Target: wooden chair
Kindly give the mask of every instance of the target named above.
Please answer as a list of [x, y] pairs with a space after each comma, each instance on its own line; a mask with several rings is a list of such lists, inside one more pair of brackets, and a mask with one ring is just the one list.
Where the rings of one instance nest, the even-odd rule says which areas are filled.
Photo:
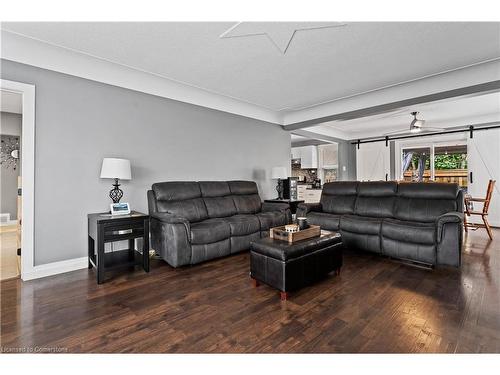
[[[465, 206], [464, 225], [465, 231], [467, 232], [469, 227], [473, 228], [473, 230], [477, 230], [479, 228], [485, 228], [487, 232], [490, 239], [493, 239], [491, 228], [489, 223], [487, 219], [489, 207], [494, 188], [496, 181], [494, 180], [489, 180], [486, 196], [485, 198], [474, 198], [467, 194], [464, 199]], [[469, 223], [467, 221], [467, 217], [472, 215], [477, 215], [482, 217], [483, 224]], [[470, 211], [470, 202], [478, 202], [483, 203], [483, 207], [482, 211]]]

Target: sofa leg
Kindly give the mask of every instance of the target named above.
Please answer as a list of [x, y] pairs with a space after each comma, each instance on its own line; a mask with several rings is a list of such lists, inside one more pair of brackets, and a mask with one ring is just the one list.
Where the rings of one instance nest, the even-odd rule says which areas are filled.
[[289, 295], [289, 293], [288, 292], [280, 291], [280, 297], [281, 301], [286, 301], [288, 299]]
[[259, 286], [260, 285], [259, 281], [253, 278], [251, 278], [252, 286], [255, 288]]

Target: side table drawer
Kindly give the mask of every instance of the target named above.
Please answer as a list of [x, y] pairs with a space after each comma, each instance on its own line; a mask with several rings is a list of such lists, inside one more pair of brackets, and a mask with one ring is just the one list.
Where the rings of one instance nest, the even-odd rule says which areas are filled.
[[104, 225], [104, 241], [107, 242], [124, 240], [138, 237], [142, 237], [144, 234], [144, 221], [141, 220], [134, 223]]

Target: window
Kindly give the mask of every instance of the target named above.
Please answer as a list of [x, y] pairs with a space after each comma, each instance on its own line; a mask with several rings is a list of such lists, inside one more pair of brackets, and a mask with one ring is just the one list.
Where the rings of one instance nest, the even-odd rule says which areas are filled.
[[403, 181], [427, 182], [431, 181], [438, 182], [447, 182], [458, 183], [460, 187], [466, 190], [468, 182], [467, 163], [467, 144], [461, 144], [443, 145], [441, 144], [432, 144], [428, 146], [410, 147], [401, 149], [401, 173]]
[[403, 180], [408, 181], [427, 182], [431, 179], [432, 175], [430, 159], [431, 157], [431, 147], [422, 147], [418, 148], [403, 149], [402, 164]]
[[460, 187], [465, 188], [467, 187], [467, 145], [459, 145], [457, 146], [442, 146], [434, 148], [434, 180], [437, 182], [453, 182], [458, 183]]

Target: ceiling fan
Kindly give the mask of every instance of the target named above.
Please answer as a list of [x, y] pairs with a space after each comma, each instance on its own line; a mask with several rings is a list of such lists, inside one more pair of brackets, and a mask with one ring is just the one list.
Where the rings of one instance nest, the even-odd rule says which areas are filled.
[[[433, 127], [424, 126], [424, 125], [426, 121], [422, 119], [418, 119], [417, 116], [420, 113], [415, 111], [410, 113], [413, 117], [412, 121], [410, 123], [410, 127], [409, 132], [414, 134], [416, 133], [429, 132], [445, 130], [443, 128]], [[405, 134], [409, 131], [405, 130], [403, 131], [399, 130], [395, 130], [397, 131], [388, 132], [383, 135]]]

